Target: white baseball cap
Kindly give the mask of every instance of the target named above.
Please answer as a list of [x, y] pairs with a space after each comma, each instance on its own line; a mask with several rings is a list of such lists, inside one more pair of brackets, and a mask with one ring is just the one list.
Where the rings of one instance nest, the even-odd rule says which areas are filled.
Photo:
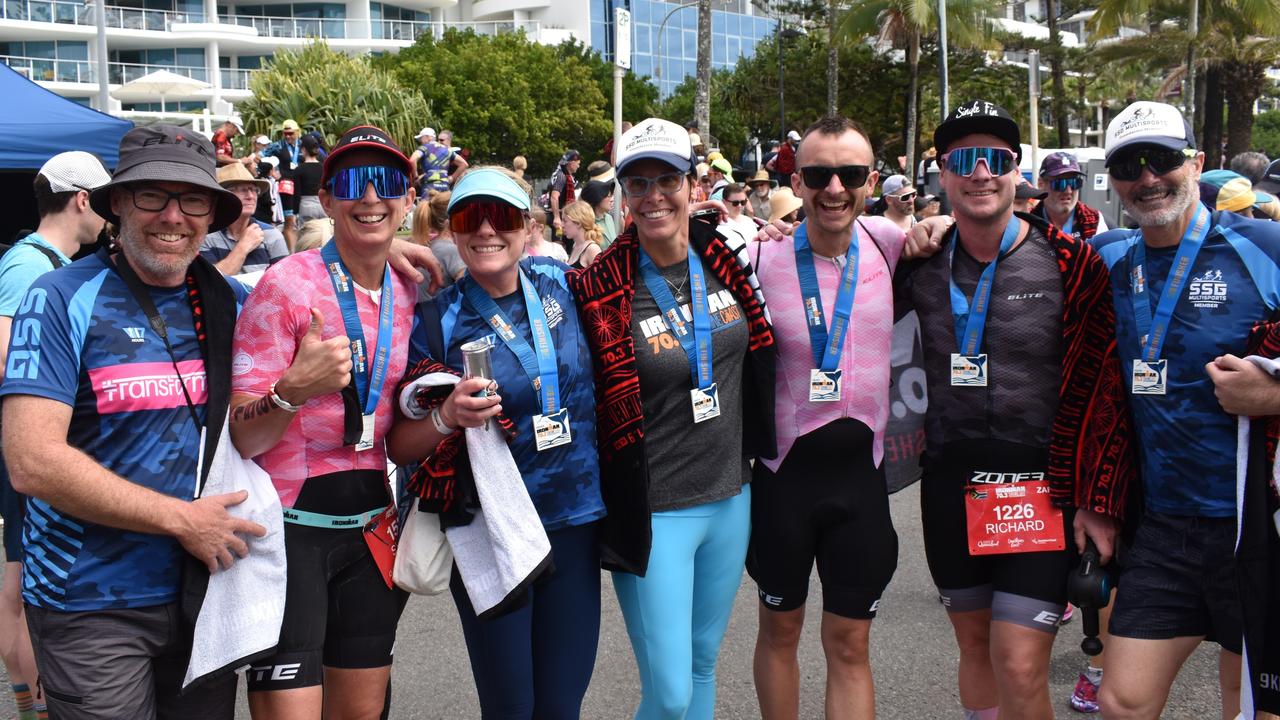
[[640, 159], [655, 159], [670, 165], [681, 173], [687, 173], [694, 167], [694, 155], [689, 133], [686, 129], [675, 123], [657, 118], [649, 118], [638, 123], [621, 136], [616, 165], [618, 175], [623, 176], [628, 165]]
[[240, 134], [244, 134], [244, 129], [243, 122], [241, 118], [237, 116], [231, 116], [227, 118], [227, 121], [235, 126], [237, 130]]
[[800, 141], [802, 139], [800, 134], [796, 130], [792, 130], [788, 132], [787, 137], [788, 140], [796, 141]]
[[266, 145], [270, 144], [271, 141], [269, 137], [265, 135], [260, 135], [254, 139], [255, 144]]
[[436, 132], [433, 128], [429, 127], [423, 127], [420, 131], [414, 138], [417, 139], [424, 137], [436, 137]]
[[1105, 138], [1105, 165], [1109, 165], [1116, 152], [1134, 145], [1153, 145], [1173, 150], [1192, 149], [1196, 147], [1194, 134], [1181, 112], [1172, 105], [1148, 101], [1139, 101], [1131, 104], [1120, 112], [1108, 125]]
[[45, 177], [53, 191], [58, 193], [85, 190], [91, 191], [108, 184], [111, 180], [111, 176], [98, 158], [90, 153], [82, 151], [68, 151], [53, 156], [39, 169], [39, 174]]

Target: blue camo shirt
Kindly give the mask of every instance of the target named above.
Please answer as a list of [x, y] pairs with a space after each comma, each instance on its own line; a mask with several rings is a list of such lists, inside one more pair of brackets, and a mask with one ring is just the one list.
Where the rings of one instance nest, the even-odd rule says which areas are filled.
[[[541, 413], [540, 400], [515, 354], [495, 335], [490, 325], [466, 302], [461, 291], [463, 283], [475, 282], [467, 276], [434, 298], [439, 312], [446, 351], [445, 365], [460, 372], [463, 367], [460, 345], [489, 336], [494, 345], [491, 355], [492, 370], [498, 382], [504, 413], [516, 423], [517, 435], [509, 448], [546, 530], [582, 525], [606, 515], [600, 490], [592, 359], [564, 273], [568, 265], [542, 257], [529, 257], [519, 263], [535, 285], [543, 304], [556, 349], [563, 408], [569, 409], [572, 443], [540, 452], [536, 450], [531, 416]], [[522, 292], [494, 300], [521, 334], [529, 341], [533, 340]], [[430, 355], [420, 308], [415, 318], [409, 355], [409, 368]]]
[[57, 248], [36, 233], [31, 233], [21, 240], [0, 258], [0, 316], [10, 317], [14, 316], [27, 289], [37, 278], [55, 268], [46, 255], [37, 250], [35, 245], [39, 245], [53, 251], [62, 261], [63, 265], [70, 264], [70, 259]]
[[[1248, 334], [1256, 322], [1269, 319], [1280, 304], [1280, 224], [1253, 220], [1228, 212], [1214, 212], [1209, 233], [1193, 265], [1176, 306], [1161, 355], [1168, 363], [1166, 396], [1130, 395], [1138, 438], [1147, 509], [1177, 516], [1235, 517], [1236, 418], [1222, 411], [1204, 365], [1227, 352], [1243, 357]], [[1110, 268], [1117, 319], [1118, 348], [1127, 382], [1140, 351], [1130, 284], [1133, 250], [1142, 237], [1138, 230], [1113, 230], [1094, 237], [1093, 244]], [[1146, 256], [1147, 295], [1154, 315], [1156, 302], [1163, 292], [1177, 248], [1147, 249]]]
[[[67, 441], [111, 471], [135, 483], [181, 499], [193, 498], [200, 433], [191, 419], [169, 355], [121, 278], [100, 252], [35, 280], [14, 316], [6, 373], [0, 396], [29, 395], [55, 400], [73, 407]], [[38, 499], [30, 497], [24, 530], [23, 593], [26, 602], [45, 608], [70, 612], [163, 605], [177, 599], [182, 548], [172, 537], [108, 528], [71, 516]], [[164, 321], [187, 388], [201, 418], [207, 396], [204, 363], [195, 334], [185, 287], [149, 289]], [[241, 284], [229, 279], [240, 305], [248, 293]]]

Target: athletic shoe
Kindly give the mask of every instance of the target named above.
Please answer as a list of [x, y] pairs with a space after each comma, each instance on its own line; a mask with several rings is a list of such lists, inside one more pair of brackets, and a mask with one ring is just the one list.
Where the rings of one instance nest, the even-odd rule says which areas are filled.
[[1098, 686], [1091, 682], [1085, 673], [1081, 673], [1070, 700], [1071, 707], [1078, 712], [1085, 713], [1099, 713], [1098, 694]]
[[1060, 619], [1059, 624], [1061, 626], [1067, 625], [1072, 620], [1074, 613], [1074, 606], [1070, 603], [1068, 603]]

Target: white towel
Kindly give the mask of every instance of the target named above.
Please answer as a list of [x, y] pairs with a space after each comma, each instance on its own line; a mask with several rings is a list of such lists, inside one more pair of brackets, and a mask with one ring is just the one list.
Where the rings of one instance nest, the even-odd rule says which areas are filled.
[[[489, 423], [489, 428], [465, 429], [468, 452], [480, 507], [469, 525], [446, 528], [445, 532], [462, 580], [477, 616], [482, 619], [502, 614], [551, 563], [550, 542], [498, 423]], [[426, 417], [427, 413], [413, 401], [418, 388], [457, 383], [460, 378], [444, 373], [433, 373], [417, 379], [403, 390], [399, 398], [401, 410], [409, 417]]]
[[283, 515], [277, 493], [268, 474], [252, 461], [243, 459], [230, 440], [228, 429], [224, 423], [203, 492], [204, 496], [247, 490], [249, 495], [243, 503], [227, 508], [230, 515], [256, 522], [268, 530], [264, 537], [245, 536], [250, 554], [236, 560], [232, 567], [212, 574], [196, 623], [189, 665], [183, 683], [184, 688], [205, 676], [227, 668], [236, 668], [277, 646], [284, 611], [286, 580]]

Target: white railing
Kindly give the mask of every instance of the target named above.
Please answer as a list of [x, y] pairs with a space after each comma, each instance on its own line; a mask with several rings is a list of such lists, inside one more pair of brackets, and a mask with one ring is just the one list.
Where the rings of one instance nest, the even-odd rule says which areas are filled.
[[108, 66], [108, 83], [113, 84], [122, 84], [135, 80], [155, 71], [162, 70], [206, 82], [209, 80], [206, 68], [202, 67], [186, 67], [165, 65], [110, 62]]
[[222, 89], [227, 90], [248, 90], [251, 76], [260, 70], [246, 69], [222, 68], [220, 72]]
[[[33, 21], [92, 26], [96, 24], [96, 6], [69, 0], [5, 0], [0, 6], [0, 19]], [[105, 23], [108, 28], [159, 31], [169, 31], [173, 23], [203, 22], [204, 15], [200, 13], [181, 13], [169, 11], [113, 6], [107, 5]]]
[[315, 38], [338, 39], [361, 36], [360, 22], [338, 18], [300, 18], [242, 15], [219, 15], [219, 22], [223, 23], [255, 28], [260, 37], [289, 38]]
[[423, 34], [430, 34], [436, 38], [441, 38], [447, 29], [470, 30], [483, 35], [494, 35], [515, 32], [522, 32], [536, 39], [540, 31], [540, 22], [534, 21], [514, 22], [510, 21], [454, 22], [434, 21], [371, 20], [373, 39], [414, 41]]
[[96, 70], [93, 64], [86, 60], [72, 60], [50, 59], [5, 55], [0, 57], [0, 61], [32, 80], [46, 82], [96, 83]]

